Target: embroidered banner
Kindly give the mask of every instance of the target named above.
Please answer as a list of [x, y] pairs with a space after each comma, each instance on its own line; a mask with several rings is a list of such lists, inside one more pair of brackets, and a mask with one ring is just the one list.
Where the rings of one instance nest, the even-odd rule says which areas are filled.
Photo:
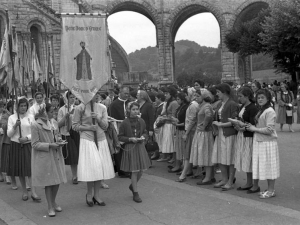
[[60, 71], [60, 79], [63, 84], [72, 91], [73, 94], [85, 104], [87, 104], [102, 86], [107, 83], [111, 75], [111, 66], [108, 52], [109, 50], [107, 33], [106, 18], [103, 16], [94, 15], [90, 16], [80, 15], [62, 15], [62, 33], [61, 48]]

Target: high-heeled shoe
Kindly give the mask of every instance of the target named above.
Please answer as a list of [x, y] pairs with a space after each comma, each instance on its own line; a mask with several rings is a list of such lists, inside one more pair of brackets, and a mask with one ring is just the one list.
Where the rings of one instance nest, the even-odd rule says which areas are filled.
[[94, 204], [93, 201], [89, 201], [87, 197], [87, 194], [86, 197], [86, 202], [89, 207], [93, 207]]
[[41, 197], [37, 196], [38, 197], [34, 197], [32, 194], [31, 196], [32, 200], [36, 202], [40, 202], [41, 201]]
[[103, 202], [99, 202], [94, 198], [96, 197], [93, 197], [93, 201], [95, 205], [104, 206], [106, 205], [105, 202], [101, 201]]

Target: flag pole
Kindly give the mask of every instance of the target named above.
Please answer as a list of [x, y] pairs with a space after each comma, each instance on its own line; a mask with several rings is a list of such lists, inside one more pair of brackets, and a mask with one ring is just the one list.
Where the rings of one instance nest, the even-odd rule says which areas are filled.
[[[98, 148], [97, 135], [97, 131], [94, 131], [94, 140], [98, 150], [100, 150]], [[94, 104], [93, 99], [90, 101], [91, 109], [92, 114], [94, 111], [94, 106], [93, 108]], [[94, 117], [92, 120], [93, 125], [97, 124], [96, 123], [96, 121]]]
[[46, 97], [47, 96], [49, 102], [50, 93], [49, 88], [50, 85], [49, 84], [50, 79], [49, 81], [50, 66], [50, 46], [48, 42], [48, 61], [47, 76], [46, 74], [47, 78], [47, 84], [46, 89], [47, 93]]
[[[14, 98], [15, 96], [16, 105], [18, 106], [18, 101], [15, 85], [15, 78], [14, 63], [14, 59], [15, 57], [13, 56], [12, 47], [12, 37], [9, 33], [9, 48], [11, 60], [12, 68], [12, 81], [13, 87], [15, 94]], [[6, 8], [5, 12], [6, 10], [7, 27], [8, 30], [9, 28], [9, 20], [8, 11]], [[18, 108], [17, 107], [16, 113], [17, 111], [17, 116], [18, 120], [20, 120], [20, 116], [18, 110]], [[21, 128], [19, 125], [19, 130], [20, 138], [22, 138]], [[15, 30], [15, 26], [13, 26], [13, 33]]]
[[[38, 87], [36, 86], [35, 79], [35, 75], [34, 68], [31, 68], [33, 73], [33, 77], [32, 75], [33, 80], [32, 83], [33, 81], [32, 85], [35, 89], [35, 91], [34, 96], [37, 91], [38, 91]], [[34, 54], [33, 51], [33, 47], [31, 50], [31, 66], [33, 66], [32, 58], [32, 54]], [[34, 38], [31, 38], [31, 41], [34, 45], [33, 41], [34, 43]], [[33, 96], [32, 96], [33, 99], [35, 97]]]

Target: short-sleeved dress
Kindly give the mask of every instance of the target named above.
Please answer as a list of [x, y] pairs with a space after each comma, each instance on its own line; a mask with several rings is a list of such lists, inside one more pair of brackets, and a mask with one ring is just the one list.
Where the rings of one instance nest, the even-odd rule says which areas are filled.
[[126, 172], [135, 172], [148, 169], [151, 164], [148, 154], [145, 148], [145, 143], [143, 142], [134, 143], [129, 141], [129, 138], [135, 137], [139, 138], [142, 136], [147, 137], [147, 134], [145, 122], [140, 118], [126, 118], [120, 125], [119, 133], [118, 137], [120, 141], [125, 143], [124, 151], [122, 157], [120, 169]]

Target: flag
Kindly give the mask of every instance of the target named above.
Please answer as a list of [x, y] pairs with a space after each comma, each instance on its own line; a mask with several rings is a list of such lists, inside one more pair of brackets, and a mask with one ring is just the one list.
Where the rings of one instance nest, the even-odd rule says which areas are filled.
[[54, 85], [55, 87], [54, 67], [53, 62], [53, 58], [52, 45], [50, 40], [48, 43], [48, 51], [49, 49], [48, 58], [48, 77], [47, 75], [48, 80], [47, 81], [51, 89], [51, 90], [55, 90]]
[[36, 49], [35, 43], [33, 43], [33, 46], [31, 58], [31, 63], [32, 63], [31, 67], [34, 77], [33, 75], [34, 82], [37, 82], [39, 78], [40, 74], [42, 74], [42, 73], [39, 62], [37, 54]]
[[108, 54], [108, 42], [107, 29], [106, 16], [86, 15], [75, 16], [63, 15], [62, 18], [62, 31], [61, 46], [60, 69], [60, 81], [71, 90], [73, 94], [85, 104], [87, 104], [94, 96], [101, 87], [107, 83], [111, 75], [111, 64]]
[[23, 56], [22, 62], [22, 66], [24, 69], [24, 80], [27, 81], [27, 79], [29, 84], [30, 82], [30, 77], [29, 79], [30, 70], [29, 65], [29, 61], [27, 42], [26, 44], [23, 40], [23, 51], [22, 58]]
[[0, 54], [0, 79], [1, 85], [5, 84], [7, 81], [7, 73], [9, 70], [9, 65], [11, 64], [11, 60], [9, 46], [9, 30], [7, 26], [6, 27], [2, 44]]
[[23, 74], [21, 62], [21, 58], [22, 54], [20, 54], [19, 47], [18, 42], [19, 44], [19, 39], [17, 33], [12, 37], [12, 51], [14, 55], [14, 65], [15, 79], [21, 87], [22, 84], [23, 86]]

